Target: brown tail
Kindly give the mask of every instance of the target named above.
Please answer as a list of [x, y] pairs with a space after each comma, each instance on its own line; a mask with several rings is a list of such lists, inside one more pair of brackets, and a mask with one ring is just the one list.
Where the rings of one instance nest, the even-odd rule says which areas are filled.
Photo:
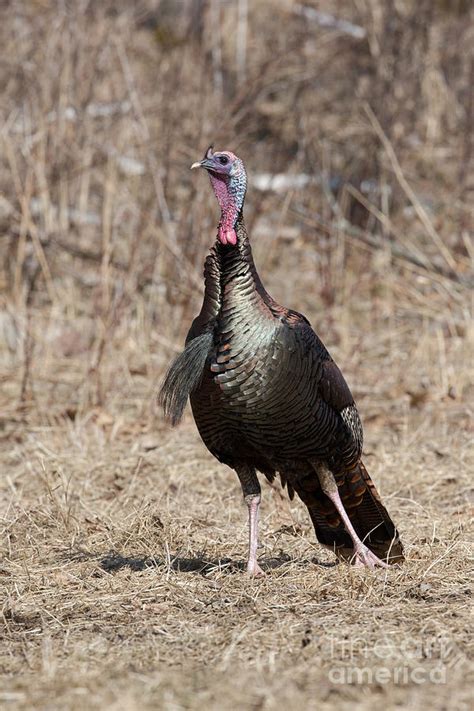
[[[360, 461], [354, 469], [336, 477], [342, 501], [354, 528], [359, 537], [375, 555], [389, 563], [398, 563], [404, 561], [403, 548], [397, 530], [382, 502], [380, 497], [363, 463]], [[333, 504], [320, 489], [318, 478], [316, 474], [301, 481], [296, 489], [299, 496], [307, 505], [315, 530], [318, 541], [334, 550], [339, 557], [349, 561], [354, 555], [353, 544]]]

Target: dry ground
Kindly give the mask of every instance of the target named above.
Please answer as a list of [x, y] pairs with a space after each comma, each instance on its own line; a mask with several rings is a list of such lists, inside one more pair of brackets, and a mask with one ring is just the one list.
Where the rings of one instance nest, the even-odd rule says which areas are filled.
[[[470, 691], [468, 657], [472, 607], [468, 534], [472, 450], [469, 446], [467, 402], [435, 394], [417, 408], [410, 408], [408, 396], [390, 392], [390, 384], [366, 382], [363, 370], [357, 381], [371, 387], [371, 396], [358, 398], [367, 423], [367, 461], [403, 537], [408, 561], [398, 570], [370, 572], [334, 564], [332, 556], [317, 545], [307, 516], [297, 501], [290, 506], [277, 488], [264, 487], [261, 558], [267, 573], [265, 580], [248, 580], [243, 570], [246, 548], [246, 515], [235, 475], [208, 456], [189, 418], [173, 433], [142, 412], [149, 396], [147, 379], [138, 377], [118, 390], [116, 400], [107, 410], [97, 409], [73, 421], [64, 418], [51, 424], [11, 422], [4, 427], [2, 462], [6, 533], [1, 571], [3, 590], [2, 700], [7, 708], [216, 709], [302, 709], [394, 706], [467, 709]], [[431, 344], [426, 334], [423, 348], [414, 342], [413, 368], [420, 368]], [[461, 344], [448, 356], [455, 372], [466, 356]]]
[[[1, 709], [223, 710], [238, 709], [469, 709], [472, 646], [472, 420], [472, 228], [473, 24], [466, 2], [344, 0], [306, 3], [356, 23], [358, 36], [301, 15], [293, 0], [264, 1], [246, 2], [65, 2], [12, 0], [0, 6], [0, 461]], [[201, 265], [215, 233], [216, 211], [205, 176], [191, 176], [186, 168], [212, 142], [241, 152], [250, 172], [309, 176], [309, 184], [277, 193], [250, 184], [247, 211], [257, 266], [271, 296], [307, 315], [342, 368], [358, 402], [365, 427], [365, 461], [403, 537], [407, 560], [401, 568], [368, 572], [337, 564], [317, 543], [303, 506], [275, 487], [263, 486], [260, 562], [268, 574], [260, 581], [245, 577], [246, 514], [236, 476], [211, 458], [199, 440], [189, 412], [179, 430], [169, 430], [153, 402], [166, 365], [178, 350], [201, 298]]]

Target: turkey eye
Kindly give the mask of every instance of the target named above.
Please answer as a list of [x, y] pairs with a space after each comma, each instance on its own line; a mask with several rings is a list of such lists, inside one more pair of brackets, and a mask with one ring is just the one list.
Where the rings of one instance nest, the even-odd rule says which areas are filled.
[[222, 165], [226, 165], [229, 161], [228, 157], [224, 156], [220, 156], [218, 160]]

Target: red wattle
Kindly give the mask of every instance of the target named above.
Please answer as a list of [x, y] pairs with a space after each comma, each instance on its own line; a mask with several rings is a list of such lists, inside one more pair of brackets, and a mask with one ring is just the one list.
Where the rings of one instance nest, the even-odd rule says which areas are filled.
[[234, 229], [224, 229], [220, 228], [219, 231], [219, 238], [222, 244], [226, 245], [227, 244], [236, 245], [237, 241], [237, 237], [236, 233]]

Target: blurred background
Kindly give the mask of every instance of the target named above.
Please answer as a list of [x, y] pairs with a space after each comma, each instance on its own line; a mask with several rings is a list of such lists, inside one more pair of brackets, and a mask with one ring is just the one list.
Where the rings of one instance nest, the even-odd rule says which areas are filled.
[[[367, 364], [373, 371], [360, 394], [381, 376], [417, 405], [429, 397], [458, 397], [466, 385], [450, 351], [462, 349], [468, 326], [474, 176], [472, 172], [474, 43], [471, 3], [466, 0], [329, 0], [298, 2], [291, 0], [174, 0], [106, 1], [9, 0], [1, 4], [0, 205], [0, 359], [3, 407], [11, 416], [70, 419], [95, 407], [147, 412], [161, 371], [181, 346], [191, 319], [201, 306], [203, 260], [215, 236], [219, 213], [205, 175], [190, 174], [189, 163], [201, 157], [208, 144], [237, 152], [246, 163], [250, 179], [246, 210], [257, 266], [269, 291], [278, 301], [305, 313], [350, 373]], [[427, 340], [420, 352], [416, 350], [423, 335]]]
[[[0, 9], [0, 560], [3, 688], [0, 697], [13, 709], [64, 709], [256, 711], [398, 708], [468, 711], [473, 706], [468, 663], [472, 609], [472, 428], [473, 376], [472, 339], [474, 15], [470, 0], [1, 0]], [[305, 314], [340, 365], [360, 408], [365, 434], [364, 460], [403, 539], [407, 561], [401, 568], [377, 574], [334, 563], [332, 554], [318, 546], [306, 511], [276, 485], [263, 485], [259, 557], [267, 577], [254, 583], [243, 574], [246, 545], [246, 514], [237, 477], [211, 457], [200, 441], [189, 411], [177, 431], [165, 424], [155, 402], [159, 383], [201, 305], [203, 261], [215, 238], [219, 212], [205, 173], [188, 170], [210, 144], [242, 156], [250, 176], [245, 213], [260, 277], [274, 299]], [[332, 678], [332, 672], [383, 671], [381, 683]], [[440, 664], [444, 679], [427, 683]]]

